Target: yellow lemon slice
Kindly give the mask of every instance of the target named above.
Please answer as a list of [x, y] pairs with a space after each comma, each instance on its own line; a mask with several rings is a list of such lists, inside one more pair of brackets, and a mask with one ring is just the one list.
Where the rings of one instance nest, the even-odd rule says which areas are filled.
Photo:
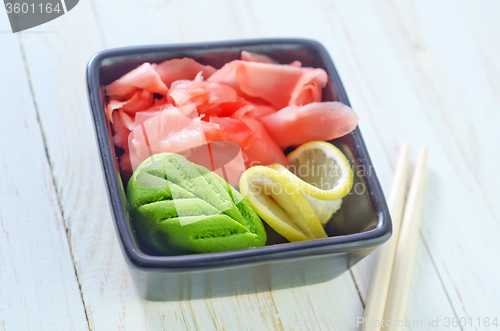
[[346, 196], [352, 188], [353, 182], [353, 173], [349, 162], [343, 153], [336, 147], [330, 143], [322, 141], [313, 141], [300, 146], [286, 157], [290, 165], [288, 169], [280, 165], [271, 165], [272, 168], [279, 171], [284, 174], [303, 192], [309, 196], [321, 200], [337, 200]]
[[[342, 199], [330, 200], [322, 200], [311, 196], [302, 191], [303, 196], [305, 197], [308, 202], [318, 218], [321, 224], [325, 225], [331, 218], [334, 213], [340, 209], [342, 203]], [[293, 174], [286, 168], [279, 164], [273, 164], [269, 166], [269, 167], [281, 173], [290, 179], [295, 185], [302, 180]], [[312, 189], [307, 191], [313, 194], [317, 193], [316, 189]], [[302, 182], [302, 185], [311, 185], [306, 182]]]
[[333, 214], [339, 210], [342, 204], [342, 199], [332, 200], [322, 200], [316, 199], [307, 195], [303, 193], [304, 196], [308, 201], [311, 207], [317, 216], [321, 224], [326, 225], [331, 219]]
[[254, 209], [263, 219], [270, 226], [277, 232], [283, 236], [288, 240], [293, 242], [319, 238], [326, 238], [327, 236], [316, 214], [305, 197], [300, 190], [298, 186], [291, 181], [288, 176], [269, 167], [257, 166], [246, 170], [240, 179], [240, 191], [247, 199]]
[[326, 224], [341, 206], [343, 197], [347, 195], [353, 186], [353, 174], [349, 162], [343, 153], [336, 147], [328, 142], [316, 141], [302, 145], [286, 157], [291, 167], [287, 168], [279, 164], [273, 164], [267, 167], [259, 166], [248, 169], [244, 172], [240, 180], [240, 190], [263, 220], [277, 232], [290, 241], [300, 241], [327, 237], [322, 225]]
[[347, 195], [351, 189], [353, 184], [353, 173], [349, 162], [343, 153], [336, 147], [330, 143], [322, 141], [315, 141], [302, 145], [286, 157], [290, 165], [288, 169], [280, 165], [271, 166], [276, 170], [287, 175], [297, 185], [298, 185], [322, 224], [326, 224], [331, 218], [334, 213], [340, 209], [342, 202], [341, 198]]

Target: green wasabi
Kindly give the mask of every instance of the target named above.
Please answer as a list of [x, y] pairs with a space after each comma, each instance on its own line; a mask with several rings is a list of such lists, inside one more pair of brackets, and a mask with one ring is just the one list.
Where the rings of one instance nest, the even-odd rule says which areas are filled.
[[242, 195], [219, 176], [203, 167], [189, 161], [181, 155], [170, 153], [155, 154], [143, 162], [134, 173], [127, 186], [127, 197], [134, 226], [138, 235], [153, 248], [163, 255], [174, 255], [217, 252], [264, 246], [267, 238], [261, 219]]

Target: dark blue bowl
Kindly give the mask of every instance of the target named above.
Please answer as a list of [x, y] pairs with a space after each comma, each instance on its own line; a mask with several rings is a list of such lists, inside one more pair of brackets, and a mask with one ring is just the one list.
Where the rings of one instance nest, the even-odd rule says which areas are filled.
[[323, 68], [328, 73], [329, 81], [323, 92], [323, 101], [337, 100], [349, 105], [345, 91], [330, 57], [325, 48], [316, 41], [304, 39], [260, 39], [190, 44], [141, 46], [109, 50], [98, 53], [89, 62], [87, 70], [88, 95], [93, 117], [100, 157], [115, 226], [124, 257], [128, 265], [139, 294], [146, 299], [158, 301], [179, 300], [225, 296], [298, 286], [327, 281], [340, 275], [390, 238], [392, 230], [390, 217], [386, 202], [359, 128], [344, 137], [331, 141], [344, 152], [353, 166], [355, 176], [353, 190], [344, 200], [342, 207], [327, 225], [326, 231], [330, 238], [288, 244], [268, 227], [268, 243], [265, 247], [217, 253], [179, 256], [159, 256], [147, 249], [136, 235], [129, 214], [112, 138], [112, 130], [105, 116], [105, 86], [145, 61], [155, 63], [174, 58], [190, 57], [201, 63], [219, 68], [224, 64], [239, 57], [242, 50], [265, 54], [282, 63], [290, 63], [296, 60], [301, 61], [304, 66]]

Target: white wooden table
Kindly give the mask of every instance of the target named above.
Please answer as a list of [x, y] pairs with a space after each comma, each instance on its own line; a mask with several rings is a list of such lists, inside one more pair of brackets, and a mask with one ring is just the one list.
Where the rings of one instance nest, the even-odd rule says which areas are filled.
[[[413, 146], [413, 158], [420, 145], [430, 149], [428, 178], [421, 229], [405, 318], [413, 322], [439, 318], [439, 328], [411, 326], [406, 330], [491, 330], [484, 326], [485, 318], [500, 321], [500, 177], [497, 170], [500, 163], [500, 2], [424, 0], [341, 1], [313, 0], [305, 1], [83, 0], [65, 16], [23, 33], [12, 35], [4, 9], [0, 9], [0, 264], [0, 330], [300, 330], [354, 330], [351, 321], [362, 315], [373, 263], [372, 255], [335, 280], [313, 286], [219, 299], [161, 303], [144, 301], [136, 293], [115, 236], [103, 183], [85, 87], [85, 66], [91, 55], [103, 49], [132, 45], [269, 37], [306, 37], [318, 40], [326, 46], [334, 60], [355, 111], [361, 116], [360, 125], [384, 190], [390, 187], [399, 145], [406, 140]], [[466, 327], [445, 327], [445, 318], [468, 318]]]

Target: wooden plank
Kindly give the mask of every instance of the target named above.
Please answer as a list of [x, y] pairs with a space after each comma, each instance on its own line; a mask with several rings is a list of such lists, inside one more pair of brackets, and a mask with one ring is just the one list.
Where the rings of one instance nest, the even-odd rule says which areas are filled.
[[147, 330], [159, 327], [181, 329], [185, 328], [181, 308], [177, 302], [156, 304], [144, 301], [137, 295], [117, 241], [110, 214], [102, 177], [87, 98], [84, 74], [86, 63], [94, 53], [104, 48], [97, 29], [90, 2], [84, 1], [63, 17], [45, 24], [43, 29], [55, 32], [48, 34], [26, 34], [21, 37], [33, 82], [33, 90], [40, 114], [40, 121], [45, 134], [47, 149], [53, 170], [59, 198], [64, 209], [64, 219], [66, 226], [91, 330]]
[[[500, 135], [493, 125], [498, 122], [498, 100], [494, 92], [499, 63], [493, 60], [493, 51], [498, 49], [499, 41], [492, 36], [500, 30], [492, 10], [487, 5], [474, 7], [466, 2], [435, 6], [435, 2], [413, 2], [404, 1], [378, 3], [361, 8], [351, 3], [337, 7], [340, 30], [345, 35], [343, 48], [337, 64], [355, 109], [364, 109], [362, 128], [366, 136], [368, 126], [377, 129], [376, 135], [381, 139], [369, 139], [370, 151], [377, 140], [382, 142], [382, 150], [395, 159], [397, 141], [408, 141], [414, 146], [427, 145], [430, 149], [430, 172], [421, 232], [428, 248], [428, 262], [416, 258], [431, 273], [433, 267], [437, 269], [435, 276], [444, 285], [446, 297], [442, 302], [450, 301], [458, 317], [498, 316], [499, 293], [495, 289], [495, 275], [499, 267], [491, 263], [499, 247], [497, 238], [499, 234], [498, 207], [491, 202], [491, 197], [498, 196], [498, 178], [494, 176], [483, 177], [489, 164], [496, 164], [499, 154], [490, 152]], [[408, 310], [418, 301], [421, 306], [421, 317], [438, 316], [418, 295], [409, 305]], [[421, 284], [414, 272], [413, 291], [417, 293], [427, 289], [415, 286]], [[388, 167], [377, 167], [383, 179]], [[379, 161], [379, 155], [372, 153], [377, 165]], [[358, 27], [369, 24], [369, 31]], [[441, 300], [431, 292], [435, 300]]]
[[[498, 128], [500, 121], [500, 100], [498, 96], [498, 73], [500, 69], [498, 58], [500, 25], [496, 14], [500, 8], [498, 3], [486, 2], [476, 5], [465, 1], [457, 5], [441, 3], [436, 7], [429, 3], [416, 1], [400, 7], [391, 4], [390, 10], [409, 22], [407, 37], [393, 36], [393, 42], [404, 43], [423, 42], [425, 47], [412, 57], [408, 56], [413, 65], [410, 72], [419, 78], [414, 83], [421, 96], [427, 94], [431, 98], [421, 98], [423, 106], [434, 111], [426, 114], [428, 121], [432, 123], [436, 136], [426, 137], [429, 145], [432, 138], [443, 140], [442, 153], [446, 155], [448, 163], [436, 158], [434, 179], [440, 180], [435, 187], [434, 203], [429, 208], [426, 225], [422, 232], [451, 301], [460, 317], [474, 318], [500, 315], [500, 293], [495, 287], [499, 266], [493, 262], [500, 248], [498, 237], [500, 233], [500, 208], [496, 202], [500, 194], [500, 178], [491, 174], [491, 166], [500, 162], [497, 144], [500, 139]], [[408, 18], [410, 10], [414, 12], [412, 21]], [[422, 13], [428, 13], [425, 19], [420, 18]]]
[[[0, 97], [3, 101], [0, 125], [0, 162], [1, 166], [0, 187], [0, 330], [89, 330], [71, 256], [65, 229], [41, 132], [34, 103], [30, 90], [29, 81], [17, 36], [12, 34], [0, 34], [2, 49], [0, 56]], [[2, 14], [0, 18], [0, 30], [9, 31], [7, 16]]]
[[[400, 19], [397, 12], [391, 17], [382, 14], [383, 10], [369, 2], [355, 3], [323, 1], [316, 16], [310, 14], [306, 8], [303, 17], [315, 16], [316, 25], [322, 29], [317, 35], [330, 51], [342, 76], [354, 108], [361, 114], [361, 126], [383, 185], [387, 189], [393, 172], [387, 161], [395, 160], [399, 141], [409, 140], [415, 145], [426, 144], [432, 148], [433, 166], [436, 170], [430, 180], [434, 182], [438, 178], [446, 178], [445, 192], [467, 204], [464, 200], [474, 200], [470, 213], [476, 209], [486, 211], [492, 208], [490, 204], [481, 203], [477, 198], [485, 184], [479, 186], [472, 182], [467, 186], [476, 188], [476, 192], [469, 192], [460, 184], [474, 177], [471, 170], [465, 168], [476, 162], [463, 162], [459, 172], [452, 173], [448, 171], [457, 166], [454, 161], [456, 155], [450, 155], [448, 149], [457, 149], [456, 143], [441, 131], [442, 127], [450, 129], [455, 124], [449, 123], [454, 116], [457, 92], [463, 99], [465, 91], [455, 90], [453, 94], [443, 89], [450, 102], [442, 119], [437, 115], [429, 117], [423, 110], [430, 108], [424, 102], [437, 96], [432, 89], [443, 84], [429, 84], [429, 78], [440, 72], [437, 65], [426, 72], [426, 77], [416, 77], [407, 73], [410, 62], [417, 60], [427, 64], [428, 58], [410, 55], [414, 48], [412, 43], [400, 44], [392, 40], [393, 34], [408, 32], [401, 27], [402, 22], [412, 24], [411, 15], [415, 16], [414, 8], [407, 9], [405, 19]], [[433, 234], [436, 238], [429, 252], [443, 252], [446, 257], [438, 262], [442, 270], [438, 273], [431, 273], [433, 287], [439, 287], [439, 278], [447, 273], [443, 266], [454, 265], [456, 275], [461, 275], [457, 268], [463, 268], [462, 254], [448, 254], [450, 246], [463, 245], [464, 240], [472, 246], [473, 241], [468, 240], [464, 223], [460, 230], [455, 223], [439, 224], [437, 229], [435, 223], [445, 218], [451, 222], [463, 218], [462, 211], [455, 211], [452, 216], [445, 217], [445, 210], [457, 210], [457, 201], [451, 199], [447, 208], [432, 202], [442, 195], [441, 186], [435, 183], [427, 200], [433, 208], [427, 208], [424, 235]], [[489, 276], [495, 273], [482, 273], [480, 277], [475, 271], [492, 265], [486, 262], [494, 257], [490, 254], [483, 254], [476, 248], [467, 251], [475, 279], [453, 281], [456, 288], [476, 290], [468, 285], [472, 282], [477, 285], [479, 276], [490, 290], [484, 288], [481, 294], [489, 297], [490, 303], [497, 299], [491, 286], [495, 281]], [[456, 49], [445, 54], [443, 49], [436, 50], [436, 54], [441, 56], [441, 65], [449, 58], [457, 59], [447, 68], [450, 73], [463, 72], [456, 67], [467, 64], [475, 68], [474, 56], [457, 57], [463, 44], [453, 28], [448, 28], [449, 33], [442, 38], [456, 41]], [[435, 300], [442, 303], [438, 312], [422, 305], [422, 316], [454, 316], [452, 308], [465, 305], [457, 299], [451, 308], [446, 295], [457, 292], [455, 288], [444, 292], [429, 292]], [[441, 39], [434, 37], [436, 30], [445, 30], [441, 17], [468, 16], [450, 8], [446, 8], [435, 14], [435, 22], [427, 27], [427, 35], [433, 38], [436, 45], [441, 45]], [[354, 268], [353, 273], [361, 276], [356, 279], [364, 298], [369, 283], [372, 261], [366, 260]], [[498, 130], [479, 130], [485, 121], [483, 112], [468, 128], [471, 132], [481, 131], [483, 135], [481, 142], [494, 141], [492, 134]], [[477, 70], [474, 82], [485, 88], [488, 100], [483, 110], [488, 113], [499, 107], [491, 102], [491, 94], [478, 77], [485, 71]], [[486, 228], [492, 228], [496, 235], [486, 235], [491, 239], [497, 236], [498, 223], [492, 215], [484, 215]], [[490, 48], [483, 62], [491, 63], [498, 43], [483, 41], [482, 46]], [[424, 18], [437, 12], [432, 4], [425, 1], [426, 7], [420, 14], [423, 22], [429, 23]], [[431, 256], [418, 254], [417, 259], [428, 268], [434, 268]], [[462, 120], [468, 122], [465, 109], [472, 109], [475, 97], [467, 101]], [[492, 89], [497, 87], [495, 77], [490, 69], [488, 78]], [[300, 35], [301, 32], [287, 26], [287, 31], [281, 31], [286, 35]], [[471, 306], [477, 305], [475, 317], [479, 315], [481, 307], [470, 293]], [[478, 23], [480, 15], [489, 10], [474, 8], [478, 18], [473, 22]], [[269, 13], [267, 17], [258, 16], [269, 26], [273, 25]], [[475, 36], [493, 36], [494, 32], [483, 30]], [[459, 25], [465, 22], [458, 21], [454, 26], [464, 35], [469, 36]], [[493, 18], [487, 18], [483, 26], [491, 29]], [[489, 153], [489, 160], [497, 161], [498, 153]], [[490, 250], [494, 251], [499, 246], [488, 240]], [[484, 229], [475, 229], [477, 241]], [[463, 82], [465, 77], [459, 79], [450, 77], [450, 81]], [[474, 262], [474, 256], [482, 256], [483, 260]], [[499, 185], [490, 184], [488, 188], [492, 191]], [[477, 147], [466, 146], [476, 154]], [[417, 273], [414, 284], [420, 284]], [[431, 209], [438, 210], [440, 214], [431, 213]], [[421, 95], [424, 88], [429, 96]], [[469, 141], [480, 141], [471, 136]], [[492, 114], [492, 124], [497, 116]], [[481, 95], [482, 91], [476, 90], [477, 95]], [[492, 303], [489, 309], [492, 316]], [[427, 130], [432, 130], [429, 136]]]
[[[393, 175], [394, 165], [399, 149], [399, 142], [407, 140], [405, 136], [387, 135], [385, 124], [392, 114], [379, 109], [377, 102], [390, 102], [391, 98], [379, 100], [377, 93], [385, 88], [384, 81], [376, 85], [372, 83], [366, 78], [370, 77], [388, 79], [376, 71], [381, 65], [390, 66], [395, 59], [385, 60], [383, 56], [373, 57], [373, 49], [377, 48], [381, 54], [387, 51], [393, 51], [393, 46], [385, 44], [378, 45], [379, 39], [384, 39], [387, 33], [383, 29], [376, 9], [371, 2], [318, 1], [318, 6], [295, 7], [293, 12], [302, 13], [305, 21], [314, 20], [315, 26], [309, 30], [298, 22], [294, 25], [289, 24], [278, 28], [272, 18], [273, 9], [266, 13], [263, 9], [263, 4], [254, 2], [253, 11], [258, 11], [260, 31], [279, 31], [281, 35], [293, 37], [298, 36], [312, 37], [319, 40], [326, 46], [333, 58], [342, 78], [354, 109], [360, 114], [362, 131], [370, 151], [377, 173], [386, 192], [390, 187]], [[413, 296], [409, 299], [413, 303], [408, 305], [406, 317], [412, 320], [426, 318], [430, 316], [454, 318], [455, 314], [442, 287], [439, 276], [435, 271], [430, 257], [420, 248], [417, 253], [416, 264], [428, 266], [429, 271], [423, 274], [416, 271], [413, 273], [412, 292], [426, 293], [433, 301], [435, 305], [428, 305], [426, 301]], [[365, 301], [373, 266], [373, 255], [354, 267], [352, 271], [362, 297]], [[398, 71], [388, 71], [395, 79], [402, 80], [407, 78], [398, 76]], [[406, 122], [398, 119], [393, 125], [406, 126]], [[393, 92], [397, 88], [392, 86], [387, 92]], [[366, 26], [370, 26], [370, 33], [367, 33]], [[425, 287], [414, 287], [425, 283]], [[367, 72], [368, 68], [375, 72]]]
[[316, 330], [353, 329], [351, 324], [358, 316], [362, 316], [363, 308], [350, 273], [344, 273], [343, 275], [331, 281], [325, 283], [291, 289], [276, 291], [271, 292], [283, 325], [284, 330]]

